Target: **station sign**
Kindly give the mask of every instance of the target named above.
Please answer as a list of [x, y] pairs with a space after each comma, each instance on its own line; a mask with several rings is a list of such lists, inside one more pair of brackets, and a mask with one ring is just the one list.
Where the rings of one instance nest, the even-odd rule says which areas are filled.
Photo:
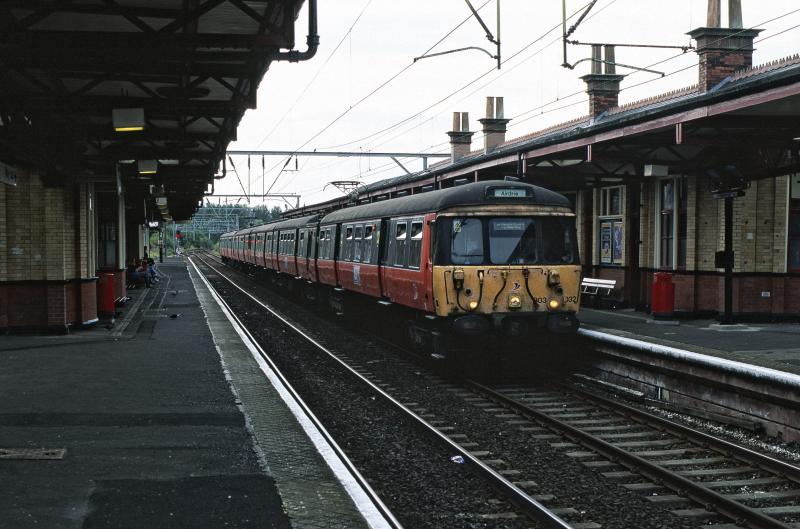
[[13, 167], [0, 162], [0, 183], [12, 186], [17, 186], [17, 178], [16, 169]]

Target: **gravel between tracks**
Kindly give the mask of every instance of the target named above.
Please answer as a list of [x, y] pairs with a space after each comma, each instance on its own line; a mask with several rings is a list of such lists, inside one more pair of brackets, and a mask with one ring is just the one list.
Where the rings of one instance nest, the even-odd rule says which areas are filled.
[[[482, 516], [507, 512], [512, 509], [467, 468], [450, 462], [450, 454], [432, 444], [428, 438], [409, 426], [348, 377], [342, 378], [340, 369], [319, 361], [317, 352], [271, 317], [264, 317], [264, 310], [223, 280], [211, 277], [212, 282], [261, 342], [296, 388], [403, 524], [410, 528], [513, 528], [534, 526], [528, 519], [489, 519]], [[504, 419], [475, 407], [451, 391], [444, 391], [426, 368], [413, 366], [370, 338], [349, 329], [338, 320], [323, 317], [260, 285], [250, 290], [259, 292], [277, 310], [292, 320], [303, 322], [303, 327], [322, 343], [334, 350], [344, 352], [394, 388], [402, 388], [401, 394], [425, 408], [453, 432], [463, 432], [479, 445], [476, 449], [491, 451], [490, 459], [502, 459], [508, 465], [496, 467], [520, 470], [519, 479], [536, 481], [539, 487], [529, 491], [532, 495], [551, 494], [556, 497], [546, 502], [547, 507], [572, 507], [578, 512], [564, 516], [570, 523], [595, 522], [607, 528], [688, 528], [703, 525], [702, 521], [676, 517], [665, 508], [648, 503], [641, 494], [624, 489], [617, 481], [607, 479], [550, 445], [552, 440], [532, 438]]]

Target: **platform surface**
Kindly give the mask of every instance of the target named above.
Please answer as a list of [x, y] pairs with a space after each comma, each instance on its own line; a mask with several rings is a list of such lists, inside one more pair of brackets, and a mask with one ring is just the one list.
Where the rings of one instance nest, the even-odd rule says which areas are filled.
[[648, 314], [631, 310], [598, 310], [582, 308], [579, 313], [582, 328], [590, 329], [667, 346], [792, 373], [800, 374], [800, 323], [718, 325], [716, 320], [676, 320], [672, 322], [656, 322]]
[[[0, 526], [19, 528], [219, 528], [362, 527], [364, 522], [323, 460], [265, 379], [260, 381], [258, 367], [221, 313], [214, 311], [207, 291], [197, 292], [184, 262], [175, 258], [159, 265], [164, 278], [151, 289], [136, 289], [113, 326], [104, 324], [65, 336], [0, 336]], [[235, 388], [236, 381], [248, 383], [249, 387]]]

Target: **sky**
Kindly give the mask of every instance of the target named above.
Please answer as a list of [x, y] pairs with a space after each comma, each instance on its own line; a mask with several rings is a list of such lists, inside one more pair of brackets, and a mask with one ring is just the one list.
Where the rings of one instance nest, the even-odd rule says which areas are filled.
[[[484, 142], [477, 119], [484, 117], [486, 96], [504, 96], [505, 118], [511, 118], [506, 139], [522, 136], [588, 114], [588, 100], [581, 76], [590, 72], [588, 61], [569, 69], [562, 67], [561, 24], [562, 4], [559, 0], [471, 0], [492, 32], [496, 33], [498, 1], [500, 5], [501, 70], [496, 70], [496, 61], [480, 51], [471, 50], [413, 61], [419, 55], [473, 46], [497, 52], [463, 0], [319, 0], [320, 49], [312, 60], [299, 63], [273, 63], [258, 89], [258, 108], [247, 111], [238, 128], [238, 139], [228, 150], [294, 150], [450, 153], [447, 132], [452, 129], [452, 112], [469, 112], [474, 150]], [[248, 157], [233, 156], [238, 175], [228, 167], [227, 178], [216, 183], [215, 194], [270, 192], [301, 195], [300, 205], [313, 204], [342, 195], [331, 181], [352, 180], [368, 183], [404, 174], [391, 159], [307, 157], [268, 156]], [[707, 0], [598, 0], [570, 39], [592, 42], [690, 46], [689, 30], [705, 25]], [[697, 54], [676, 49], [628, 48], [616, 49], [616, 62], [662, 72], [667, 75], [617, 68], [617, 73], [628, 74], [621, 83], [620, 104], [658, 95], [697, 83]], [[764, 29], [756, 40], [754, 58], [756, 66], [800, 52], [800, 7], [795, 0], [742, 0], [744, 27]], [[305, 49], [307, 20], [305, 6], [296, 23], [297, 49]], [[569, 45], [568, 62], [573, 63], [590, 55], [590, 47]], [[581, 13], [589, 0], [566, 0], [568, 16]], [[410, 172], [422, 169], [421, 159], [400, 159]], [[263, 202], [270, 207], [285, 204], [279, 198]], [[723, 25], [727, 25], [727, 2], [723, 1]]]

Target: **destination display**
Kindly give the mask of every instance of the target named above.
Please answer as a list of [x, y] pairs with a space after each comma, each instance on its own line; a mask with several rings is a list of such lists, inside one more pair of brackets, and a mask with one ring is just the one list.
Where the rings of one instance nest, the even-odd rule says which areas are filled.
[[523, 188], [493, 188], [491, 191], [491, 196], [495, 198], [524, 198], [528, 197], [528, 190]]

